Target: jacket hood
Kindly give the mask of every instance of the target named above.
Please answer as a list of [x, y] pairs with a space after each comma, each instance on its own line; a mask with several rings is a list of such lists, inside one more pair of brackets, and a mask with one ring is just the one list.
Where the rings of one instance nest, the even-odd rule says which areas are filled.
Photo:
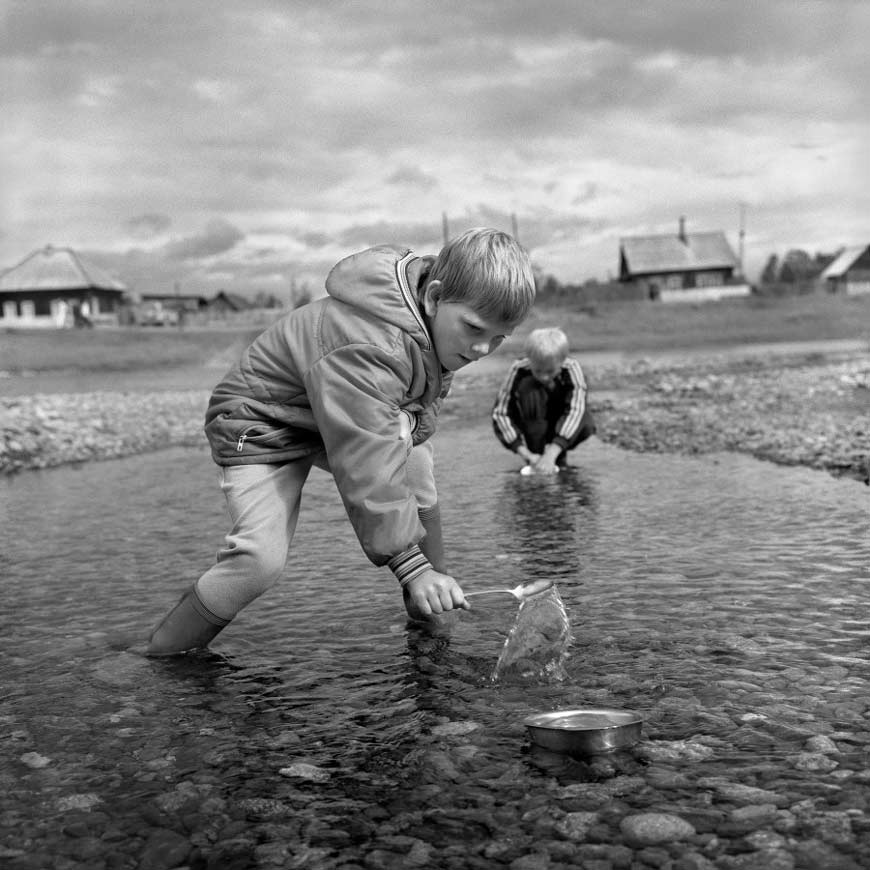
[[390, 246], [378, 246], [352, 255], [338, 262], [326, 278], [326, 288], [328, 295], [350, 306], [367, 312], [404, 330], [427, 351], [432, 349], [432, 342], [417, 298], [420, 279], [436, 259], [432, 256], [418, 257], [408, 249]]

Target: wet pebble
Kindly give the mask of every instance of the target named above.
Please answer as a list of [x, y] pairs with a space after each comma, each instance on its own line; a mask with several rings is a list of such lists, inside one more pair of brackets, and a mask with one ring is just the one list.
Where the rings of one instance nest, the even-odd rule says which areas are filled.
[[723, 778], [712, 778], [708, 777], [699, 779], [697, 783], [700, 787], [713, 789], [719, 799], [740, 805], [762, 804], [767, 803], [772, 804], [777, 807], [784, 807], [789, 803], [787, 798], [769, 790], [761, 788], [727, 780]]
[[187, 838], [169, 829], [160, 829], [152, 831], [147, 838], [139, 860], [138, 870], [168, 870], [185, 865], [192, 850], [192, 845]]
[[554, 828], [559, 834], [567, 839], [580, 842], [584, 841], [591, 827], [598, 819], [598, 812], [568, 812], [563, 818], [556, 822]]
[[27, 752], [20, 756], [21, 762], [30, 768], [35, 770], [44, 768], [51, 763], [51, 759], [36, 752]]
[[84, 793], [61, 796], [57, 802], [57, 807], [61, 812], [72, 810], [89, 810], [102, 803], [102, 799], [97, 794], [91, 793]]
[[431, 732], [433, 736], [442, 737], [452, 737], [465, 735], [479, 729], [480, 725], [474, 722], [469, 721], [457, 722], [449, 722], [433, 726]]
[[715, 750], [709, 746], [693, 740], [678, 740], [674, 741], [647, 741], [637, 747], [637, 755], [655, 762], [672, 761], [699, 761], [711, 758], [715, 755]]
[[810, 754], [822, 754], [826, 755], [833, 754], [839, 754], [839, 750], [835, 742], [830, 738], [824, 735], [817, 735], [808, 739], [806, 743], [806, 748]]
[[330, 778], [330, 773], [322, 768], [312, 764], [299, 762], [279, 769], [279, 775], [290, 778], [297, 778], [317, 782], [327, 782]]
[[825, 755], [815, 752], [805, 752], [792, 757], [791, 762], [794, 767], [799, 770], [808, 771], [828, 772], [833, 770], [838, 766], [837, 762]]
[[695, 834], [695, 828], [681, 817], [665, 813], [642, 813], [628, 816], [620, 822], [620, 828], [629, 845], [640, 847], [683, 840], [687, 839]]

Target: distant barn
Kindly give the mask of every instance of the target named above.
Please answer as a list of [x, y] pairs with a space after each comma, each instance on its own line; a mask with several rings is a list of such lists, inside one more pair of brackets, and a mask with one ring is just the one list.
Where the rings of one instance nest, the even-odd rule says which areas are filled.
[[685, 218], [680, 218], [678, 232], [673, 234], [624, 237], [620, 239], [620, 282], [635, 285], [645, 298], [666, 301], [696, 301], [748, 295], [751, 288], [738, 276], [739, 262], [723, 231], [686, 233]]
[[866, 294], [870, 293], [870, 245], [850, 246], [843, 250], [822, 272], [820, 278], [825, 288], [832, 292], [843, 292], [851, 295]]
[[85, 261], [71, 249], [49, 245], [32, 253], [15, 266], [0, 274], [0, 328], [25, 327], [63, 327], [75, 324], [116, 323], [126, 291], [125, 285], [110, 276], [100, 268]]
[[223, 317], [241, 312], [248, 311], [253, 308], [252, 302], [242, 295], [231, 293], [221, 290], [208, 302], [208, 309], [211, 314], [217, 317]]
[[196, 320], [198, 316], [208, 308], [209, 302], [206, 297], [198, 294], [186, 294], [174, 293], [170, 294], [150, 293], [143, 293], [140, 297], [140, 301], [135, 308], [133, 315], [134, 322], [141, 325], [163, 326], [168, 325], [182, 325], [189, 320]]

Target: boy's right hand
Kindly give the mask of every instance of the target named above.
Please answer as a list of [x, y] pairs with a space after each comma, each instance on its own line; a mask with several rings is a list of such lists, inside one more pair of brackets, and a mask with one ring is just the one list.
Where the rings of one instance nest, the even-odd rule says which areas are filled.
[[469, 610], [470, 606], [467, 602], [461, 588], [454, 578], [430, 568], [406, 584], [403, 590], [404, 603], [409, 616], [414, 619], [426, 620], [434, 614], [438, 614], [458, 608]]
[[522, 446], [517, 451], [518, 455], [529, 465], [534, 466], [540, 459], [542, 455], [533, 452], [524, 446]]

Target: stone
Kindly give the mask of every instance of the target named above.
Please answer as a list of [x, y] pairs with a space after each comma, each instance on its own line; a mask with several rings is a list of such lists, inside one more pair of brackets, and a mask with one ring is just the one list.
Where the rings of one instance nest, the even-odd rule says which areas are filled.
[[279, 769], [279, 775], [290, 778], [298, 778], [315, 782], [325, 782], [329, 780], [330, 776], [329, 772], [320, 767], [312, 764], [299, 762]]
[[561, 819], [555, 823], [554, 828], [559, 834], [569, 840], [580, 842], [585, 840], [590, 828], [598, 819], [598, 812], [569, 812]]
[[40, 769], [46, 767], [51, 763], [51, 759], [34, 752], [27, 752], [20, 756], [20, 761], [24, 764], [32, 769]]
[[839, 763], [820, 753], [806, 752], [808, 753], [801, 753], [791, 758], [791, 763], [796, 769], [805, 771], [828, 772], [836, 768]]
[[695, 834], [695, 828], [688, 822], [678, 816], [664, 813], [642, 813], [625, 817], [620, 824], [620, 828], [630, 846], [641, 847], [673, 842], [687, 839]]
[[142, 850], [138, 866], [139, 870], [167, 870], [185, 865], [192, 848], [190, 841], [176, 832], [169, 829], [157, 829], [150, 833]]

